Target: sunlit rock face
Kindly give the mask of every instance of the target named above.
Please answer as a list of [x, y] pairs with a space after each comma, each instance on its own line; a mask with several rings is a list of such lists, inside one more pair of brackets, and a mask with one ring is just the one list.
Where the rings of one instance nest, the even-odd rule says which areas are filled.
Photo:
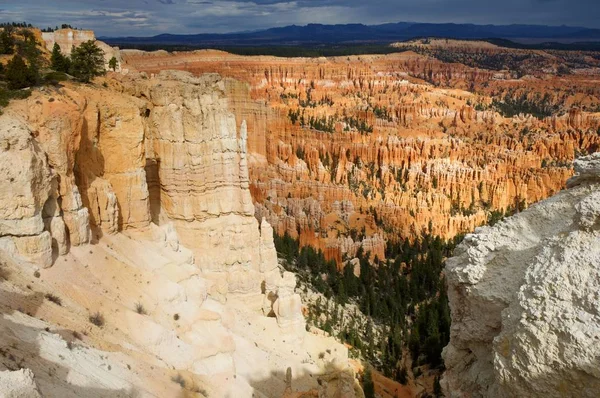
[[[279, 271], [270, 222], [256, 219], [249, 186], [247, 123], [234, 119], [226, 92], [228, 83], [218, 75], [195, 76], [182, 72], [164, 72], [150, 78], [143, 73], [113, 74], [89, 85], [65, 82], [63, 86], [35, 90], [27, 100], [13, 101], [0, 116], [0, 296], [0, 330], [23, 372], [0, 374], [0, 386], [18, 380], [21, 396], [35, 396], [36, 385], [42, 396], [177, 396], [182, 388], [191, 393], [205, 392], [211, 396], [283, 396], [287, 387], [281, 374], [292, 368], [294, 390], [333, 396], [361, 396], [361, 391], [348, 362], [348, 349], [333, 339], [307, 332], [295, 275]], [[91, 322], [94, 313], [102, 313], [102, 322]], [[327, 362], [319, 354], [326, 351], [334, 352]], [[62, 374], [77, 374], [75, 382]]]
[[[30, 98], [19, 111], [4, 117], [8, 121], [2, 125], [4, 147], [3, 160], [8, 190], [4, 190], [6, 235], [12, 235], [17, 251], [27, 252], [45, 267], [52, 263], [52, 241], [56, 247], [56, 254], [65, 254], [69, 245], [76, 245], [123, 230], [146, 228], [152, 223], [173, 225], [182, 245], [192, 251], [197, 265], [208, 275], [226, 281], [232, 293], [260, 292], [261, 275], [277, 268], [275, 249], [272, 243], [272, 228], [264, 221], [264, 237], [255, 216], [249, 188], [246, 144], [247, 134], [245, 123], [238, 130], [224, 93], [224, 82], [216, 74], [198, 78], [179, 72], [166, 72], [155, 78], [121, 77], [118, 83], [122, 92], [84, 88], [77, 90], [65, 89], [64, 94], [48, 99]], [[23, 173], [8, 172], [14, 164], [23, 166]]]
[[600, 369], [598, 364], [600, 327], [599, 295], [600, 271], [600, 152], [575, 161], [575, 176], [568, 181], [569, 188], [490, 228], [485, 227], [468, 236], [455, 252], [455, 256], [447, 261], [446, 272], [452, 318], [451, 339], [443, 354], [446, 370], [442, 383], [449, 397], [577, 396], [594, 397], [600, 387]]

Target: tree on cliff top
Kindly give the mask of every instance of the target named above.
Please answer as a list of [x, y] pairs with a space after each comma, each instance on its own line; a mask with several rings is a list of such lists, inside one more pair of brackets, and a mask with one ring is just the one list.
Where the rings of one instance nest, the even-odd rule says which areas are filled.
[[0, 54], [13, 54], [14, 52], [15, 40], [12, 35], [13, 29], [7, 25], [0, 34]]
[[8, 89], [19, 89], [32, 86], [36, 83], [36, 79], [37, 73], [32, 67], [28, 67], [22, 57], [16, 54], [11, 61], [9, 61], [6, 68], [5, 77], [8, 83]]
[[113, 56], [109, 61], [109, 68], [110, 68], [114, 71], [116, 71], [117, 65], [118, 67], [118, 62], [116, 58], [116, 57]]
[[51, 63], [52, 69], [58, 72], [68, 73], [70, 68], [70, 59], [62, 54], [61, 49], [58, 43], [55, 43], [52, 50], [51, 59]]
[[89, 83], [94, 77], [102, 75], [105, 73], [104, 64], [104, 51], [98, 47], [93, 40], [90, 40], [73, 49], [71, 56], [71, 74], [81, 81], [87, 83]]

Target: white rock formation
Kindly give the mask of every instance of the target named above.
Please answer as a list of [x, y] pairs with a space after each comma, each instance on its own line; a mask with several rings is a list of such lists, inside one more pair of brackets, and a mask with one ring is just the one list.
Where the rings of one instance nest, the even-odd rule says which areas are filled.
[[600, 152], [575, 161], [576, 176], [568, 182], [569, 188], [492, 227], [479, 228], [456, 249], [454, 257], [448, 260], [446, 270], [452, 319], [451, 339], [443, 354], [447, 370], [441, 383], [449, 397], [597, 397], [600, 390]]
[[15, 371], [0, 371], [0, 396], [3, 398], [42, 398], [35, 382], [33, 372], [27, 368]]

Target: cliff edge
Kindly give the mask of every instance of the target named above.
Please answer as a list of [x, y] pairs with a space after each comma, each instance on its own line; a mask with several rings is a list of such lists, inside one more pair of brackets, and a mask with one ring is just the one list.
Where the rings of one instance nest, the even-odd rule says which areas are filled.
[[246, 123], [237, 121], [227, 106], [224, 80], [216, 74], [194, 77], [186, 72], [165, 72], [150, 78], [144, 74], [110, 74], [96, 86], [70, 83], [39, 88], [26, 100], [12, 102], [0, 117], [0, 335], [0, 386], [19, 383], [18, 396], [73, 397], [157, 397], [202, 396], [243, 397], [290, 396], [302, 392], [327, 396], [362, 397], [362, 393], [348, 362], [348, 348], [332, 340], [306, 331], [300, 296], [295, 291], [295, 275], [279, 270], [271, 225], [255, 218], [248, 182]]
[[568, 181], [567, 189], [492, 227], [482, 227], [466, 237], [446, 266], [449, 299], [452, 315], [451, 339], [443, 354], [447, 369], [442, 383], [448, 397], [562, 397], [567, 396], [594, 397], [600, 389], [600, 179], [600, 152], [575, 160], [575, 176]]

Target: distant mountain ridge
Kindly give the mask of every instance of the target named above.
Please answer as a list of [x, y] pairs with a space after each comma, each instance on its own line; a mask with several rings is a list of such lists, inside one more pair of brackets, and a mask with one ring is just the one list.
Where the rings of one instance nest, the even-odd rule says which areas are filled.
[[569, 26], [524, 25], [481, 25], [471, 24], [399, 22], [377, 25], [351, 24], [332, 25], [312, 24], [301, 26], [294, 25], [266, 29], [258, 31], [220, 34], [189, 34], [183, 35], [166, 33], [150, 37], [130, 37], [100, 38], [106, 42], [112, 44], [154, 44], [208, 46], [212, 45], [223, 46], [296, 45], [337, 44], [360, 44], [381, 43], [405, 40], [428, 36], [445, 38], [472, 39], [501, 38], [527, 42], [557, 41], [568, 42], [600, 40], [600, 29]]

